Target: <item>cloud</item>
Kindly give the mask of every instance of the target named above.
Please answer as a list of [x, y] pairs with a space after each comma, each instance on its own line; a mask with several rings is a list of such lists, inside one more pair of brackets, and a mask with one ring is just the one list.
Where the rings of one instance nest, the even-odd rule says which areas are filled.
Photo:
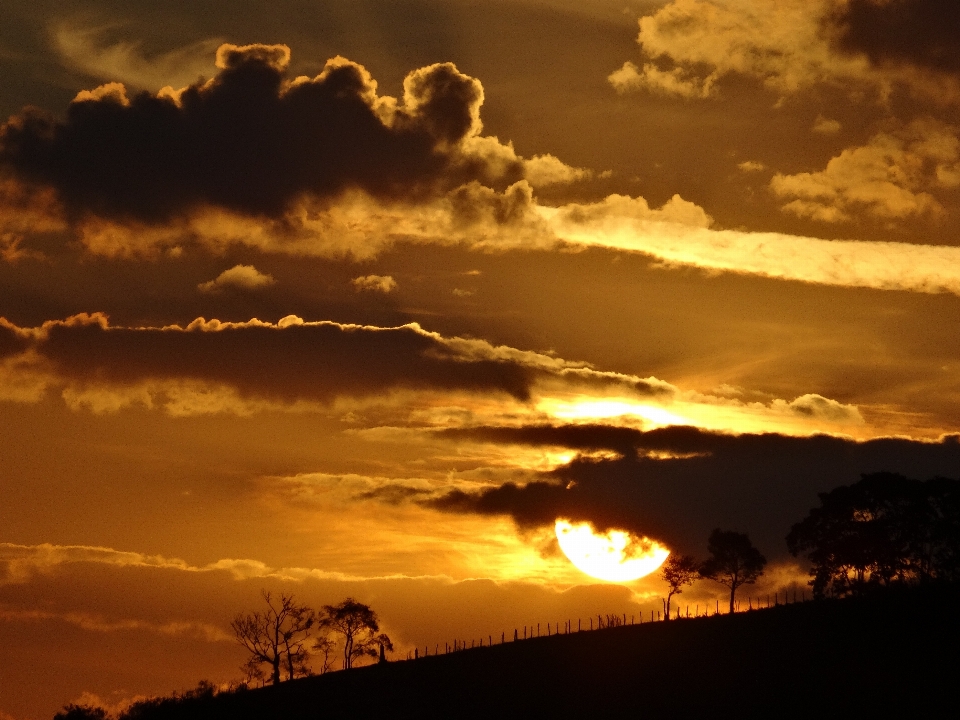
[[[789, 95], [822, 84], [873, 91], [878, 98], [886, 98], [895, 87], [903, 86], [937, 101], [960, 100], [960, 88], [955, 77], [938, 71], [954, 71], [956, 38], [948, 37], [954, 26], [942, 20], [956, 12], [952, 5], [938, 16], [937, 11], [950, 2], [852, 0], [848, 3], [829, 0], [674, 0], [639, 20], [640, 31], [637, 39], [647, 60], [641, 68], [630, 61], [607, 78], [619, 92], [642, 89], [687, 98], [704, 98], [717, 95], [719, 82], [731, 73], [754, 78], [779, 95]], [[905, 33], [898, 35], [903, 20]], [[902, 64], [891, 67], [891, 59]]]
[[355, 278], [351, 281], [357, 291], [372, 291], [386, 294], [391, 292], [398, 287], [397, 283], [392, 276], [368, 275]]
[[237, 265], [224, 271], [215, 279], [198, 285], [198, 289], [202, 292], [211, 293], [219, 292], [227, 288], [232, 288], [242, 290], [255, 290], [272, 285], [275, 281], [271, 275], [259, 272], [253, 265]]
[[747, 532], [769, 557], [787, 557], [784, 535], [817, 503], [817, 493], [859, 480], [859, 474], [887, 470], [921, 478], [955, 475], [960, 459], [960, 437], [948, 436], [935, 443], [887, 437], [863, 441], [821, 435], [801, 438], [769, 433], [733, 435], [682, 427], [663, 428], [646, 432], [597, 425], [478, 428], [445, 431], [445, 436], [457, 441], [476, 439], [490, 442], [570, 447], [578, 451], [607, 449], [617, 453], [617, 458], [580, 457], [524, 485], [506, 483], [475, 491], [457, 489], [422, 503], [447, 512], [510, 516], [522, 528], [552, 526], [557, 516], [590, 521], [600, 528], [619, 527], [663, 541], [675, 549], [701, 555], [710, 530], [716, 526]]
[[124, 41], [105, 46], [100, 40], [110, 27], [77, 27], [64, 22], [52, 27], [51, 34], [54, 47], [68, 65], [93, 77], [120, 82], [135, 88], [156, 91], [167, 86], [180, 88], [196, 82], [199, 77], [211, 75], [216, 69], [211, 59], [222, 41], [216, 38], [204, 40], [158, 55], [147, 57], [140, 42]]
[[310, 235], [338, 232], [336, 217], [360, 197], [383, 211], [428, 205], [473, 182], [496, 194], [526, 178], [535, 185], [570, 182], [591, 176], [588, 170], [570, 167], [549, 154], [525, 160], [495, 137], [483, 136], [480, 109], [485, 97], [480, 81], [462, 73], [451, 63], [438, 63], [408, 73], [401, 99], [378, 95], [376, 82], [364, 67], [341, 57], [330, 59], [317, 77], [288, 77], [290, 51], [285, 45], [224, 45], [217, 50], [215, 77], [177, 90], [131, 93], [118, 81], [78, 94], [62, 121], [33, 108], [11, 118], [0, 131], [0, 166], [23, 195], [52, 193], [60, 207], [50, 215], [67, 222], [93, 251], [116, 254], [196, 237], [213, 241], [267, 235], [276, 246], [300, 232]]
[[737, 167], [744, 172], [759, 172], [765, 170], [766, 166], [762, 162], [752, 161], [746, 161], [739, 163]]
[[[906, 243], [822, 239], [769, 232], [751, 232], [705, 227], [710, 217], [696, 205], [683, 201], [644, 216], [616, 211], [601, 204], [536, 209], [555, 236], [575, 245], [603, 247], [646, 254], [670, 266], [691, 266], [714, 272], [730, 272], [829, 285], [932, 293], [947, 292], [960, 295], [960, 248]], [[887, 164], [891, 158], [917, 159], [932, 156], [933, 150], [904, 148], [895, 140], [885, 146], [871, 147], [856, 155], [856, 162], [839, 162], [837, 171], [774, 177], [773, 186], [777, 193], [803, 194], [789, 211], [823, 214], [823, 219], [838, 220], [851, 208], [866, 208], [888, 219], [925, 211], [939, 204], [924, 191], [914, 192], [897, 183], [907, 182], [896, 167]], [[960, 180], [953, 164], [946, 162], [917, 181], [945, 186]], [[883, 180], [867, 181], [870, 172], [884, 172], [891, 171]]]
[[716, 76], [711, 75], [701, 79], [681, 67], [675, 67], [668, 70], [659, 69], [654, 63], [645, 63], [641, 68], [628, 60], [622, 67], [609, 75], [607, 79], [618, 93], [622, 94], [635, 90], [645, 90], [664, 95], [673, 95], [688, 99], [709, 97], [716, 93]]
[[535, 156], [525, 161], [525, 177], [534, 188], [538, 187], [559, 184], [566, 184], [591, 178], [594, 174], [589, 169], [571, 167], [552, 155], [546, 154]]
[[501, 423], [520, 424], [558, 418], [583, 423], [598, 421], [631, 427], [691, 424], [703, 427], [741, 430], [760, 428], [803, 434], [820, 431], [877, 433], [867, 426], [856, 407], [811, 394], [792, 401], [764, 398], [756, 401], [684, 390], [660, 379], [598, 369], [586, 363], [469, 338], [441, 336], [413, 324], [390, 328], [305, 321], [292, 315], [274, 324], [255, 320], [240, 323], [198, 319], [186, 326], [143, 327], [113, 326], [103, 314], [83, 314], [28, 329], [0, 322], [0, 337], [10, 337], [7, 357], [0, 365], [0, 399], [31, 403], [56, 390], [71, 410], [110, 413], [133, 407], [156, 409], [178, 417], [225, 413], [247, 416], [257, 412], [342, 413], [376, 407], [376, 422], [402, 428], [428, 428]]
[[957, 128], [931, 120], [918, 120], [896, 131], [877, 133], [866, 145], [845, 150], [830, 160], [824, 170], [786, 175], [778, 173], [772, 178], [770, 187], [777, 196], [797, 198], [782, 206], [785, 211], [827, 222], [849, 221], [861, 213], [887, 220], [899, 220], [914, 216], [943, 214], [944, 208], [930, 191], [960, 185], [960, 139]]
[[834, 119], [830, 119], [826, 118], [821, 115], [818, 115], [811, 129], [815, 133], [828, 135], [838, 133], [841, 128], [841, 123]]
[[138, 404], [149, 408], [160, 406], [177, 415], [229, 411], [245, 414], [255, 409], [303, 402], [329, 404], [341, 398], [377, 398], [385, 402], [390, 394], [406, 391], [485, 395], [527, 404], [536, 388], [558, 385], [568, 390], [618, 392], [640, 398], [669, 396], [675, 389], [662, 381], [594, 370], [589, 365], [467, 338], [444, 337], [413, 324], [390, 328], [306, 321], [291, 315], [274, 324], [255, 320], [237, 323], [198, 319], [186, 326], [144, 327], [112, 326], [103, 314], [82, 314], [34, 328], [19, 328], [4, 320], [0, 325], [0, 339], [10, 362], [22, 363], [23, 385], [35, 375], [46, 376], [46, 386], [63, 386], [63, 399], [72, 407], [104, 412]]
[[518, 399], [527, 399], [537, 373], [562, 371], [565, 363], [497, 348], [481, 341], [446, 338], [425, 331], [415, 324], [389, 328], [304, 321], [291, 316], [275, 324], [253, 320], [243, 323], [197, 320], [185, 327], [141, 328], [111, 326], [105, 317], [96, 313], [45, 324], [38, 332], [34, 350], [55, 375], [83, 388], [108, 384], [143, 392], [140, 384], [146, 381], [184, 381], [233, 388], [242, 397], [266, 397], [288, 402], [300, 399], [331, 403], [335, 398], [380, 395], [398, 390], [440, 390], [506, 394]]

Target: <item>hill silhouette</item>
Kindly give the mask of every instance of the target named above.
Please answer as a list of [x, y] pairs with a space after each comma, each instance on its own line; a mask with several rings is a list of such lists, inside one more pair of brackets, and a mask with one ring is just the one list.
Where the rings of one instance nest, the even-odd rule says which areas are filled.
[[196, 698], [143, 712], [141, 720], [236, 720], [388, 717], [392, 718], [513, 717], [621, 717], [631, 713], [649, 717], [695, 717], [707, 713], [721, 717], [851, 717], [904, 715], [910, 718], [956, 707], [956, 673], [960, 656], [957, 589], [916, 588], [885, 592], [875, 597], [800, 603], [732, 615], [625, 626], [537, 638], [310, 677], [260, 689]]

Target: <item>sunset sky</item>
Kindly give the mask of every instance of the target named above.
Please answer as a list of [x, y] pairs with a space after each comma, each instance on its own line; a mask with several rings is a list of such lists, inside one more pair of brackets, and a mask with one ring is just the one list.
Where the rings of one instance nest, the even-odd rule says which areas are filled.
[[[825, 491], [883, 469], [922, 479], [960, 474], [960, 7], [954, 0], [207, 0], [4, 0], [0, 13], [0, 299], [0, 720], [47, 720], [68, 701], [121, 707], [132, 699], [240, 677], [244, 654], [229, 632], [233, 616], [258, 607], [260, 588], [289, 592], [314, 607], [352, 596], [377, 610], [401, 657], [418, 647], [606, 613], [651, 616], [665, 592], [655, 574], [633, 583], [604, 583], [579, 572], [559, 550], [553, 524], [560, 517], [650, 537], [676, 552], [703, 556], [713, 527], [746, 532], [771, 563], [754, 596], [803, 585], [805, 568], [785, 550], [784, 536]], [[726, 589], [704, 580], [680, 595], [680, 604], [714, 604]]]

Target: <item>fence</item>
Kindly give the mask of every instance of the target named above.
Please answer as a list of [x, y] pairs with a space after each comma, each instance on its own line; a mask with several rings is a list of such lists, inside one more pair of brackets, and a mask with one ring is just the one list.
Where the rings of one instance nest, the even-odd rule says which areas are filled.
[[[643, 614], [639, 615], [639, 623], [636, 615], [630, 615], [628, 623], [626, 614], [620, 615], [597, 615], [595, 624], [594, 617], [587, 618], [587, 624], [582, 618], [578, 618], [576, 632], [570, 619], [557, 623], [548, 622], [541, 634], [541, 624], [522, 626], [522, 636], [519, 628], [513, 629], [513, 642], [524, 640], [563, 634], [604, 629], [629, 625], [644, 624]], [[743, 607], [742, 600], [735, 600], [734, 613], [750, 611], [807, 601], [805, 590], [801, 592], [799, 597], [795, 587], [791, 598], [790, 591], [775, 592], [771, 604], [771, 595], [751, 597], [746, 598], [747, 607]], [[704, 603], [702, 613], [700, 604], [695, 604], [693, 616], [687, 603], [684, 615], [678, 605], [675, 619], [711, 617], [730, 613], [721, 612], [721, 604], [718, 598], [713, 609]], [[484, 647], [484, 637], [469, 640], [457, 639], [444, 644], [443, 654]], [[429, 646], [425, 646], [422, 656], [418, 647], [407, 653], [407, 660], [414, 660], [430, 656]], [[506, 631], [503, 631], [498, 644], [494, 635], [487, 635], [487, 647], [508, 642]], [[661, 622], [666, 616], [659, 611], [650, 610], [650, 622]], [[435, 644], [434, 655], [441, 654], [439, 644]]]

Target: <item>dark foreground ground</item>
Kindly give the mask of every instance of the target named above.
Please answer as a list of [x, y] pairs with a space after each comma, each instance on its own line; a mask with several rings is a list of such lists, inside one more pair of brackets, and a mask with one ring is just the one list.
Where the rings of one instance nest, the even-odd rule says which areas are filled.
[[638, 625], [535, 639], [335, 673], [185, 704], [162, 717], [219, 720], [354, 718], [559, 717], [607, 718], [868, 717], [960, 717], [960, 593], [914, 591], [875, 599], [811, 602], [734, 615]]

